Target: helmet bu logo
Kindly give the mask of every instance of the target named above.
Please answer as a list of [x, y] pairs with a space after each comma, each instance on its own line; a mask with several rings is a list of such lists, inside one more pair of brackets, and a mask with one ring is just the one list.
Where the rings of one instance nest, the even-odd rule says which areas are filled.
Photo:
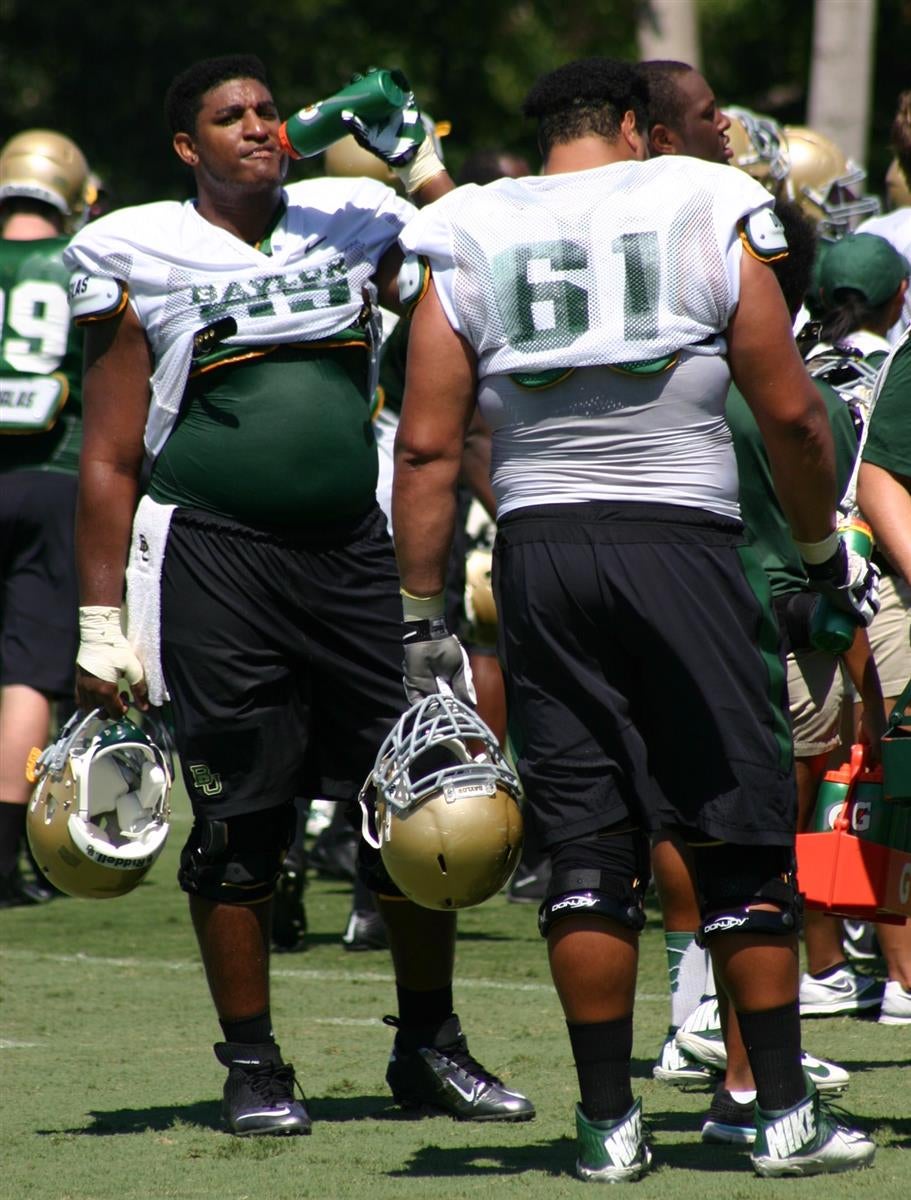
[[211, 772], [207, 764], [200, 763], [189, 766], [195, 789], [208, 796], [220, 795], [222, 791], [222, 783], [220, 775]]

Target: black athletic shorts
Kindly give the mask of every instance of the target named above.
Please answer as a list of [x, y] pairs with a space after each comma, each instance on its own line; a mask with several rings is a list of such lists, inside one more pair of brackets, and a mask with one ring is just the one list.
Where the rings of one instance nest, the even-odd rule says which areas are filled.
[[74, 531], [77, 477], [59, 472], [33, 470], [0, 474], [0, 685], [26, 685], [49, 697], [72, 699], [74, 692], [74, 667], [78, 646], [78, 595], [74, 551]]
[[305, 539], [264, 533], [203, 512], [178, 508], [170, 526], [162, 579], [162, 665], [173, 708], [176, 743], [194, 812], [216, 819], [276, 806], [300, 796], [353, 800], [371, 769], [383, 738], [407, 706], [402, 683], [401, 608], [397, 570], [383, 514], [376, 507], [355, 527]]
[[701, 511], [663, 505], [587, 503], [540, 506], [509, 514], [500, 521], [495, 549], [494, 582], [500, 616], [500, 651], [506, 671], [510, 731], [532, 816], [545, 847], [632, 816], [644, 829], [684, 826], [728, 842], [790, 844], [795, 834], [796, 810], [785, 684], [768, 584], [737, 523]]

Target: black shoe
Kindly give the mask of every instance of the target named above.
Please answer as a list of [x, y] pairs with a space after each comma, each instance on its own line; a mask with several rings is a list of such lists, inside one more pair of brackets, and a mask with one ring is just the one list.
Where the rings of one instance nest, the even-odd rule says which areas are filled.
[[[296, 1082], [293, 1066], [282, 1062], [279, 1047], [273, 1043], [249, 1045], [238, 1043], [216, 1043], [214, 1049], [217, 1059], [230, 1070], [224, 1086], [223, 1115], [229, 1131], [237, 1136], [310, 1134], [311, 1120], [304, 1105], [304, 1096]], [[295, 1087], [300, 1094], [300, 1099], [295, 1098]]]
[[351, 911], [345, 932], [342, 937], [342, 943], [347, 951], [366, 951], [388, 948], [389, 943], [385, 925], [379, 913], [355, 908]]
[[278, 952], [296, 952], [306, 949], [305, 936], [307, 929], [307, 918], [303, 898], [306, 879], [304, 869], [296, 863], [286, 860], [277, 881], [273, 899], [271, 937], [273, 949]]
[[545, 857], [532, 865], [520, 862], [508, 888], [507, 900], [514, 903], [533, 903], [540, 904], [545, 898], [551, 875], [550, 859]]
[[755, 1102], [741, 1103], [735, 1100], [729, 1091], [720, 1083], [714, 1095], [705, 1121], [702, 1127], [702, 1142], [742, 1145], [751, 1145], [755, 1142], [756, 1132]]
[[535, 1107], [526, 1097], [505, 1087], [501, 1080], [485, 1069], [470, 1053], [457, 1016], [452, 1014], [430, 1040], [432, 1044], [423, 1044], [420, 1034], [401, 1029], [397, 1018], [384, 1017], [384, 1022], [398, 1029], [386, 1073], [386, 1080], [398, 1105], [405, 1109], [432, 1109], [460, 1120], [525, 1121], [535, 1117]]
[[0, 877], [0, 909], [18, 906], [44, 904], [62, 894], [45, 881], [37, 879], [32, 880], [24, 877], [17, 866], [9, 873]]

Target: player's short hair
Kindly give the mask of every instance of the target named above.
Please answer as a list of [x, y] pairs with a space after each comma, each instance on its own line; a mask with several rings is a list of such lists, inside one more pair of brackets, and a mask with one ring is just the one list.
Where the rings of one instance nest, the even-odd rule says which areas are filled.
[[792, 318], [798, 313], [810, 289], [818, 243], [816, 224], [795, 201], [776, 200], [774, 210], [783, 226], [788, 248], [788, 254], [772, 262], [771, 266], [777, 278]]
[[649, 134], [656, 124], [662, 124], [682, 136], [686, 107], [686, 102], [678, 86], [681, 77], [696, 70], [690, 64], [673, 60], [649, 60], [639, 64], [637, 69], [647, 83], [649, 95], [647, 123]]
[[179, 132], [195, 133], [196, 120], [201, 109], [203, 96], [211, 89], [223, 83], [237, 79], [253, 79], [269, 87], [265, 66], [259, 57], [251, 54], [234, 54], [203, 59], [189, 66], [172, 81], [165, 96], [164, 109], [167, 125], [173, 135]]
[[648, 106], [648, 84], [632, 63], [602, 57], [593, 57], [572, 62], [539, 77], [526, 96], [522, 106], [523, 115], [538, 120], [538, 138], [542, 152], [546, 153], [554, 145], [568, 142], [593, 133], [612, 141], [619, 136], [622, 118], [627, 111], [634, 112], [637, 128], [645, 134]]

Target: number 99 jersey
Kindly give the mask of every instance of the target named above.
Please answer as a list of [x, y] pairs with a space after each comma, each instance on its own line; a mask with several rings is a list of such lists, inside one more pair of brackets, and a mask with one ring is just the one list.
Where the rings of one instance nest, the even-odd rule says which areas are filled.
[[73, 474], [77, 471], [81, 436], [81, 335], [71, 327], [67, 291], [69, 273], [61, 257], [68, 240], [65, 236], [34, 240], [0, 240], [0, 471], [16, 468], [49, 468]]

